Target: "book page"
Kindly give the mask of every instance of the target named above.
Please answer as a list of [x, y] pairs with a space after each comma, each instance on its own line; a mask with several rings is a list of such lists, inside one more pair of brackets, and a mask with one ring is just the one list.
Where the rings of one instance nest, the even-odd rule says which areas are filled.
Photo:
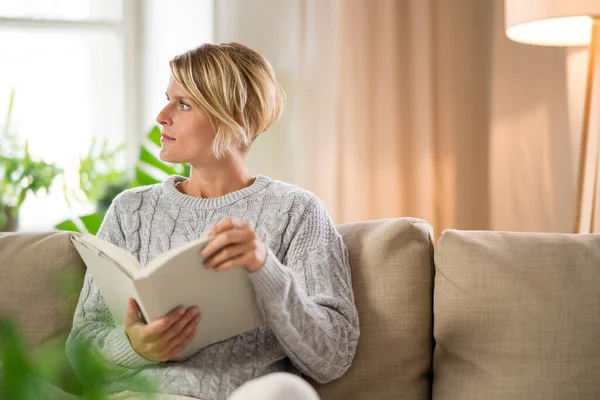
[[124, 324], [127, 308], [127, 302], [128, 298], [135, 298], [139, 303], [139, 298], [133, 278], [128, 271], [109, 258], [100, 256], [100, 250], [86, 242], [74, 238], [73, 243], [79, 253], [106, 303], [117, 323]]
[[189, 251], [190, 249], [195, 248], [199, 253], [208, 242], [212, 240], [212, 238], [201, 238], [171, 249], [161, 254], [154, 258], [151, 262], [147, 264], [145, 268], [141, 270], [138, 274], [139, 277], [144, 277], [148, 276], [153, 273], [153, 271], [159, 268], [163, 265], [168, 263], [170, 259], [183, 252]]
[[85, 234], [87, 235], [79, 235], [74, 237], [75, 240], [78, 240], [90, 245], [123, 268], [127, 270], [128, 274], [134, 277], [140, 268], [137, 259], [127, 251], [109, 242], [92, 235]]
[[[145, 316], [148, 321], [153, 321], [165, 315], [178, 306], [189, 307], [195, 305], [199, 307], [202, 317], [199, 323], [196, 336], [190, 345], [174, 359], [183, 360], [206, 346], [255, 328], [263, 324], [264, 320], [256, 301], [254, 290], [246, 271], [243, 267], [237, 267], [230, 270], [217, 272], [203, 268], [200, 250], [204, 243], [195, 243], [167, 259], [166, 264], [154, 267], [149, 274], [145, 274], [136, 281], [137, 289], [141, 299]], [[143, 269], [142, 274], [147, 270]]]

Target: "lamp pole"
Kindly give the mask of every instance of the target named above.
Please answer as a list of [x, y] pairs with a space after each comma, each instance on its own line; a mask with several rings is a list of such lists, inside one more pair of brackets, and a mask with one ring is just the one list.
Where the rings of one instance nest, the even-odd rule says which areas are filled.
[[[590, 41], [586, 88], [580, 152], [576, 210], [575, 233], [586, 233], [595, 232], [597, 228], [599, 176], [598, 156], [600, 140], [600, 18], [594, 18], [593, 21], [591, 43]], [[589, 162], [593, 162], [591, 170], [586, 167]], [[591, 144], [596, 144], [592, 148]]]

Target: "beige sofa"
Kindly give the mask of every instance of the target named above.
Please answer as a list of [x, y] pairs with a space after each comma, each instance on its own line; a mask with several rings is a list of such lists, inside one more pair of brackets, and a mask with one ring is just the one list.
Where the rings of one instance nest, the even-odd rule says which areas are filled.
[[[539, 234], [480, 231], [446, 231], [434, 245], [429, 226], [424, 220], [401, 218], [339, 225], [350, 252], [354, 288], [361, 326], [361, 337], [354, 364], [343, 378], [325, 385], [316, 385], [323, 400], [344, 399], [376, 400], [467, 399], [600, 399], [600, 235]], [[77, 289], [57, 299], [48, 288], [61, 270], [83, 271], [84, 267], [67, 240], [65, 232], [32, 233], [0, 234], [0, 313], [11, 315], [18, 320], [31, 346], [36, 346], [68, 327]]]

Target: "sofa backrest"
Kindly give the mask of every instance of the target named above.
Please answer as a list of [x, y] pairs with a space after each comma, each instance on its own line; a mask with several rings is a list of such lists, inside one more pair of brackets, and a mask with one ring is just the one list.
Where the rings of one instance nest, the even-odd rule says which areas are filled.
[[16, 323], [29, 346], [36, 346], [48, 339], [68, 332], [82, 285], [85, 266], [68, 239], [68, 232], [44, 232], [42, 233], [0, 233], [0, 315], [7, 316]]
[[425, 221], [412, 218], [398, 218], [355, 223], [338, 226], [349, 251], [355, 301], [359, 314], [361, 334], [353, 365], [342, 378], [324, 385], [314, 384], [323, 400], [351, 399], [370, 400], [419, 400], [431, 398], [432, 322], [433, 271], [432, 258], [432, 229]]
[[589, 235], [448, 230], [444, 232], [435, 247], [434, 335], [435, 339], [433, 400], [494, 399], [498, 400], [533, 399], [600, 399], [600, 262], [600, 234]]
[[[323, 400], [348, 399], [373, 400], [396, 400], [400, 394], [404, 400], [429, 400], [431, 395], [432, 326], [433, 254], [431, 228], [425, 221], [412, 218], [401, 218], [347, 224], [337, 226], [349, 250], [355, 300], [359, 313], [361, 335], [355, 359], [346, 376], [325, 385], [315, 384]], [[44, 233], [0, 233], [0, 313], [16, 318], [32, 347], [59, 333], [68, 333], [81, 287], [84, 265], [69, 241], [66, 232], [48, 232]], [[63, 275], [74, 272], [68, 293], [60, 289]]]

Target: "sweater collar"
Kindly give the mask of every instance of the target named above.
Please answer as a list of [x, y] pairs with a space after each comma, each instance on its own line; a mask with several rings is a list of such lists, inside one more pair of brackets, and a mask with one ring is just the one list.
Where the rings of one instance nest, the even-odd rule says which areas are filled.
[[199, 198], [181, 193], [176, 187], [179, 182], [183, 182], [187, 178], [177, 175], [171, 175], [164, 181], [161, 184], [163, 191], [169, 200], [174, 203], [181, 206], [190, 207], [197, 209], [216, 209], [228, 206], [265, 188], [272, 180], [264, 175], [257, 175], [253, 183], [247, 187], [227, 194], [216, 198]]

